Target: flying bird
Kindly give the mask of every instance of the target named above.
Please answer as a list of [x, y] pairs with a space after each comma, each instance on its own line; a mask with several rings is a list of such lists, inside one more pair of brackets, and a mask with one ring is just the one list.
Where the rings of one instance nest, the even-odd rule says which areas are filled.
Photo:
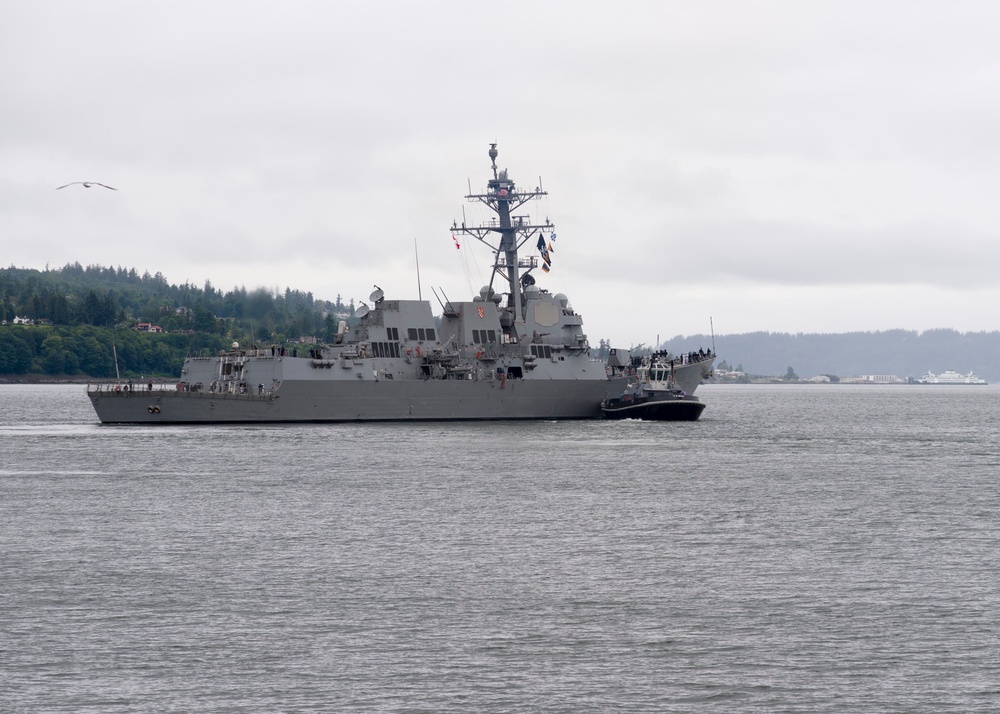
[[56, 190], [62, 189], [72, 185], [79, 184], [87, 188], [94, 186], [100, 186], [112, 190], [117, 190], [119, 189], [98, 182], [79, 181], [75, 182], [72, 182], [56, 188]]

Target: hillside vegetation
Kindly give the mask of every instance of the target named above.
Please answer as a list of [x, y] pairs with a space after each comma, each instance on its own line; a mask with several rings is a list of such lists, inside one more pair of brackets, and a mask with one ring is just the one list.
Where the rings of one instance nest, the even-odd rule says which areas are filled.
[[[354, 312], [353, 300], [350, 305], [315, 299], [311, 293], [287, 289], [282, 294], [261, 288], [248, 291], [243, 287], [224, 292], [207, 283], [203, 286], [169, 284], [162, 274], [139, 274], [133, 269], [75, 264], [44, 271], [16, 268], [0, 269], [0, 374], [38, 374], [101, 377], [115, 377], [115, 350], [121, 374], [177, 376], [185, 354], [222, 349], [233, 341], [271, 343], [307, 336], [331, 340], [340, 319], [350, 319]], [[135, 330], [143, 322], [155, 331]]]

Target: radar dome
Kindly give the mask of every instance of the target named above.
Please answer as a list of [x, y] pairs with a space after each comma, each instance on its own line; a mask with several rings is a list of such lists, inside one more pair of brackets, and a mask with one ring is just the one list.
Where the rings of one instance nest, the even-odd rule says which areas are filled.
[[562, 308], [566, 308], [568, 304], [568, 299], [566, 295], [562, 293], [556, 293], [555, 298]]

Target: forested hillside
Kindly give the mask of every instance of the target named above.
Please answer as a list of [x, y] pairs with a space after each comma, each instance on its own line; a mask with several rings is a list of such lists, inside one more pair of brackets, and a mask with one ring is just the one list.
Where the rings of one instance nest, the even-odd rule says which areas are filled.
[[[259, 288], [249, 291], [241, 287], [224, 293], [207, 283], [203, 286], [169, 284], [162, 274], [139, 274], [133, 269], [75, 264], [42, 271], [12, 267], [0, 270], [0, 374], [38, 374], [104, 377], [115, 376], [113, 345], [117, 348], [119, 367], [131, 375], [177, 375], [184, 356], [193, 351], [218, 349], [234, 341], [281, 342], [307, 335], [331, 340], [340, 319], [351, 319], [355, 305], [314, 299], [312, 294], [286, 288], [282, 294]], [[136, 331], [141, 322], [153, 330]]]
[[166, 331], [194, 329], [203, 332], [226, 332], [230, 326], [216, 324], [213, 320], [226, 320], [246, 329], [260, 330], [261, 339], [269, 339], [274, 332], [293, 338], [303, 334], [320, 334], [330, 324], [324, 324], [325, 317], [340, 313], [353, 314], [354, 304], [342, 305], [339, 295], [335, 302], [315, 300], [312, 294], [286, 288], [284, 293], [275, 293], [262, 287], [249, 291], [242, 287], [226, 292], [215, 289], [208, 281], [202, 288], [191, 284], [173, 285], [160, 273], [140, 275], [133, 269], [74, 264], [45, 271], [13, 268], [0, 269], [0, 322], [13, 322], [15, 318], [48, 321], [55, 325], [133, 326], [137, 321], [160, 325]]
[[174, 333], [152, 334], [133, 330], [83, 326], [77, 327], [0, 325], [0, 375], [39, 375], [106, 378], [116, 377], [115, 354], [118, 361], [118, 369], [123, 377], [175, 377], [179, 374], [184, 357], [189, 354], [212, 353], [227, 346], [229, 338], [207, 333]]

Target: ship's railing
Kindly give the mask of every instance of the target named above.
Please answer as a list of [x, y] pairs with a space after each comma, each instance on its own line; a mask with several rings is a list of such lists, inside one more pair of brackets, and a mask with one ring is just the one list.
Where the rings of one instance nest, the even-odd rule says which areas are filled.
[[145, 394], [177, 391], [176, 382], [105, 382], [87, 383], [87, 392], [97, 392], [113, 396], [128, 396]]
[[[538, 267], [538, 256], [529, 256], [527, 257], [520, 257], [517, 262], [518, 268], [534, 268]], [[497, 267], [507, 267], [506, 257], [500, 256], [497, 261]]]
[[96, 394], [102, 397], [119, 397], [123, 399], [134, 398], [139, 399], [146, 397], [161, 397], [165, 394], [179, 397], [221, 399], [266, 400], [271, 398], [278, 388], [260, 390], [247, 388], [244, 392], [224, 390], [198, 389], [192, 389], [178, 388], [178, 384], [154, 384], [152, 389], [135, 385], [130, 390], [128, 384], [107, 384], [103, 383], [91, 384], [87, 383], [87, 394]]
[[202, 383], [190, 384], [182, 383], [150, 383], [142, 384], [113, 382], [115, 383], [87, 383], [87, 392], [105, 397], [139, 398], [152, 396], [157, 397], [166, 394], [196, 397], [254, 399], [269, 399], [277, 390], [277, 386], [269, 388], [252, 387], [246, 384], [243, 389], [231, 389], [226, 385], [220, 388], [205, 387]]

